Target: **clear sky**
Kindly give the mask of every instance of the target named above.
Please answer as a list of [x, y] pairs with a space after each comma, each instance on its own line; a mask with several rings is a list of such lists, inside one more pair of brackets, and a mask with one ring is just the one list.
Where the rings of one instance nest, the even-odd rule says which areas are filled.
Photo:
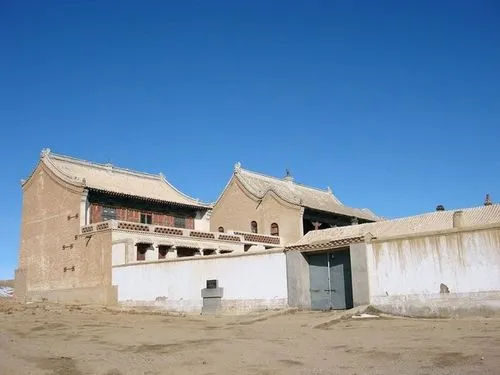
[[241, 161], [243, 167], [282, 177], [288, 167], [298, 182], [331, 189], [347, 205], [369, 208], [387, 218], [433, 211], [438, 203], [450, 208], [481, 205], [487, 192], [500, 202], [500, 4], [497, 0], [473, 1], [79, 1], [0, 1], [0, 97], [2, 204], [0, 219], [0, 277], [12, 277], [17, 261], [21, 204], [20, 178], [25, 178], [36, 165], [41, 149], [48, 146], [55, 152], [150, 172], [164, 172], [168, 180], [186, 193], [206, 201], [214, 201], [230, 177], [235, 161]]

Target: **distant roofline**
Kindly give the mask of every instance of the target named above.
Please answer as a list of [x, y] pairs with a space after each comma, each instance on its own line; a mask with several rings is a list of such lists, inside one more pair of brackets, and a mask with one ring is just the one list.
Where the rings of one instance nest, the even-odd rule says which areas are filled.
[[[240, 166], [237, 170], [236, 167], [234, 173], [237, 173], [241, 171], [244, 172], [257, 175], [263, 177], [268, 178], [282, 182], [287, 182], [287, 180], [274, 176], [273, 176], [259, 172], [254, 171], [244, 168]], [[311, 186], [296, 182], [295, 180], [291, 180], [290, 182], [297, 186], [325, 193], [333, 195], [332, 190], [328, 187], [325, 189], [323, 189], [316, 187]]]

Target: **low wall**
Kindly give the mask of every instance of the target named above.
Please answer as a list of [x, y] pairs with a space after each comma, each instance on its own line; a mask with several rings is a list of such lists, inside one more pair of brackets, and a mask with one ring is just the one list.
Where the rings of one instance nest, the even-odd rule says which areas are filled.
[[223, 288], [222, 308], [224, 313], [240, 313], [252, 310], [282, 308], [287, 306], [286, 260], [283, 252], [248, 254], [180, 259], [114, 266], [112, 270], [112, 284], [118, 287], [118, 300], [121, 304], [130, 305], [155, 306], [169, 310], [194, 313], [201, 311], [202, 305], [201, 291], [206, 285], [206, 279], [218, 279], [219, 287]]
[[492, 228], [483, 230], [465, 231], [453, 231], [431, 235], [373, 241], [371, 244], [367, 244], [367, 261], [369, 272], [370, 303], [385, 312], [411, 316], [442, 317], [496, 313], [500, 311], [500, 228]]

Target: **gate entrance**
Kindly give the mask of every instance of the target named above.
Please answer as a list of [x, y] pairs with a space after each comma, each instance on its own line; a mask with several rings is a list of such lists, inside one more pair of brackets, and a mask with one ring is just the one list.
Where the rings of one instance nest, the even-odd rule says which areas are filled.
[[311, 309], [316, 310], [347, 309], [353, 307], [352, 285], [350, 257], [350, 253], [347, 248], [346, 250], [334, 251], [323, 253], [310, 254], [308, 257], [310, 281]]

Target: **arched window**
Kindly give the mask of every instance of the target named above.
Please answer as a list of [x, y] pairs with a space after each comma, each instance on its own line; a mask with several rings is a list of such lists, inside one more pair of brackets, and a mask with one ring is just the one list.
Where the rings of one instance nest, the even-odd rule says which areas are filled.
[[272, 223], [271, 226], [271, 232], [270, 230], [271, 235], [275, 236], [279, 236], [279, 227], [277, 223]]
[[224, 227], [220, 226], [218, 228], [218, 232], [219, 232], [223, 233], [224, 231]]
[[252, 221], [251, 224], [251, 232], [254, 233], [258, 233], [258, 226], [256, 221]]

